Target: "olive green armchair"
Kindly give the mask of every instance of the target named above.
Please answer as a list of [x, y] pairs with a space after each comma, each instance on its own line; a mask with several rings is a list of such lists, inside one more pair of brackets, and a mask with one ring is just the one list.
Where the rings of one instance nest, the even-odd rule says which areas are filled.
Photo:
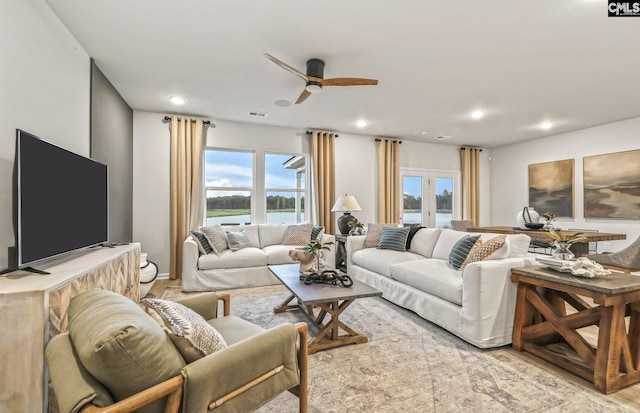
[[[73, 298], [69, 308], [69, 332], [55, 336], [47, 345], [46, 355], [51, 383], [60, 412], [106, 413], [111, 412], [178, 412], [199, 413], [250, 412], [265, 404], [287, 390], [299, 398], [299, 412], [307, 412], [308, 395], [307, 328], [306, 323], [286, 324], [266, 330], [230, 314], [230, 299], [228, 294], [209, 293], [177, 301], [199, 314], [224, 337], [227, 347], [189, 363], [185, 361], [170, 338], [155, 320], [137, 304], [127, 298], [105, 290], [88, 290]], [[218, 307], [222, 302], [223, 316], [218, 318]]]

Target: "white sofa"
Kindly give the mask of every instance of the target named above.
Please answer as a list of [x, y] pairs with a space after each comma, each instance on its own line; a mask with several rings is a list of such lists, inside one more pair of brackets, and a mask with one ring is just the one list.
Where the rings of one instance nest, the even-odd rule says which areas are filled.
[[[195, 240], [190, 236], [183, 242], [182, 291], [213, 291], [278, 284], [279, 280], [268, 271], [267, 265], [286, 264], [293, 263], [288, 254], [290, 250], [301, 246], [282, 245], [289, 225], [285, 224], [276, 225], [268, 224], [253, 224], [251, 225], [225, 226], [225, 230], [238, 232], [243, 231], [248, 237], [252, 246], [235, 251], [226, 250], [219, 254], [213, 253], [201, 254]], [[332, 244], [329, 251], [325, 251], [325, 262], [333, 268], [335, 261], [335, 248]], [[328, 234], [322, 234], [320, 239], [322, 243], [335, 242], [335, 236]]]
[[[526, 235], [508, 235], [504, 246], [483, 261], [471, 263], [461, 271], [455, 270], [448, 262], [449, 254], [455, 243], [469, 233], [447, 229], [422, 228], [417, 232], [411, 242], [409, 251], [404, 252], [371, 248], [363, 248], [365, 236], [352, 236], [347, 238], [347, 271], [349, 275], [382, 291], [384, 298], [402, 307], [412, 310], [422, 317], [442, 327], [479, 348], [497, 347], [511, 343], [516, 296], [516, 286], [510, 280], [510, 269], [535, 264], [535, 258], [527, 252], [530, 237]], [[484, 241], [499, 234], [481, 234]]]

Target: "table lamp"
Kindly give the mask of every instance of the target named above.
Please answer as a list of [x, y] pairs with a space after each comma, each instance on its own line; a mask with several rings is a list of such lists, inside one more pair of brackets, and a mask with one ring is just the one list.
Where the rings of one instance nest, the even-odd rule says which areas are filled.
[[342, 235], [348, 235], [350, 229], [348, 225], [348, 222], [355, 218], [350, 214], [350, 211], [361, 211], [362, 209], [353, 195], [348, 195], [347, 194], [339, 196], [331, 210], [333, 212], [344, 212], [344, 214], [337, 219], [338, 227]]

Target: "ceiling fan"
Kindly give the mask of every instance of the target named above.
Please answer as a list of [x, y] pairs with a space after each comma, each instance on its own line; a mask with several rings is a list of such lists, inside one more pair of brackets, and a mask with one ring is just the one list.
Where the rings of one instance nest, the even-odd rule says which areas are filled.
[[323, 79], [325, 62], [316, 58], [309, 59], [306, 63], [307, 69], [305, 74], [269, 54], [265, 53], [264, 56], [279, 66], [301, 78], [306, 82], [305, 88], [300, 95], [295, 103], [299, 104], [306, 100], [312, 93], [320, 92], [324, 86], [345, 86], [368, 85], [377, 85], [379, 81], [374, 79], [354, 78], [339, 78]]

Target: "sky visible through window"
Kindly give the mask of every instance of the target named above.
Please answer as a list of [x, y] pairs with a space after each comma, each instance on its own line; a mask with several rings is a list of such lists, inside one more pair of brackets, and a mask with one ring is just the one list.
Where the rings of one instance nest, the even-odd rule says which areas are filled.
[[[422, 179], [419, 177], [415, 177], [405, 176], [403, 182], [403, 193], [416, 197], [422, 196]], [[446, 189], [449, 193], [453, 192], [453, 179], [436, 179], [436, 193], [440, 194]]]
[[[216, 150], [206, 150], [205, 155], [205, 185], [211, 187], [234, 187], [251, 188], [253, 184], [253, 152], [243, 152]], [[266, 154], [265, 159], [265, 187], [272, 189], [282, 188], [293, 189], [297, 187], [295, 169], [285, 169], [283, 164], [293, 156], [286, 154]], [[209, 194], [222, 195], [247, 194], [244, 192], [226, 191], [222, 193], [210, 190]], [[288, 197], [295, 196], [290, 192], [281, 192], [269, 191], [269, 195], [280, 195]], [[301, 181], [300, 188], [305, 188], [305, 177], [303, 173]]]

